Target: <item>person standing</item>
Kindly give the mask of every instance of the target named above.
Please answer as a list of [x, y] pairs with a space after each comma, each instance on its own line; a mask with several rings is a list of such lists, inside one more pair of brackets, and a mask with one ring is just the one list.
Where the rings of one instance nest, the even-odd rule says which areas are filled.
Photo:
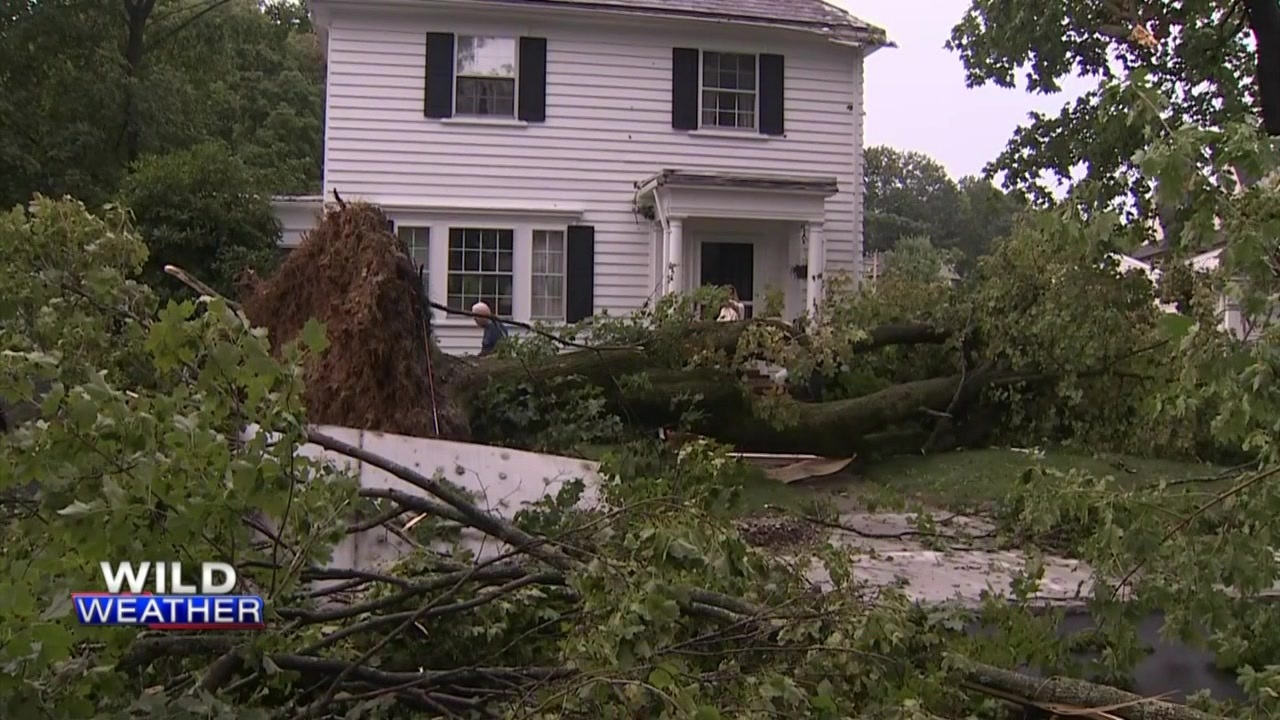
[[743, 320], [745, 317], [745, 308], [744, 304], [740, 302], [735, 287], [729, 286], [729, 294], [728, 298], [720, 308], [720, 312], [717, 318], [717, 322], [734, 322]]
[[476, 302], [471, 309], [475, 323], [484, 330], [479, 356], [483, 357], [493, 353], [497, 347], [507, 336], [507, 331], [499, 319], [493, 315], [491, 308], [485, 302]]

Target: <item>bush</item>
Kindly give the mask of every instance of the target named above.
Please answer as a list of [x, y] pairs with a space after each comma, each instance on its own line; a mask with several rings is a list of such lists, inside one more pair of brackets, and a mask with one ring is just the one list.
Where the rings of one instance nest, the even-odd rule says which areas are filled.
[[266, 196], [247, 167], [222, 144], [213, 142], [162, 155], [149, 156], [138, 162], [122, 186], [121, 201], [133, 211], [137, 229], [148, 245], [150, 255], [142, 278], [164, 298], [180, 290], [179, 283], [162, 272], [166, 264], [181, 266], [220, 292], [231, 295], [236, 278], [247, 269], [265, 273], [275, 264], [281, 229]]

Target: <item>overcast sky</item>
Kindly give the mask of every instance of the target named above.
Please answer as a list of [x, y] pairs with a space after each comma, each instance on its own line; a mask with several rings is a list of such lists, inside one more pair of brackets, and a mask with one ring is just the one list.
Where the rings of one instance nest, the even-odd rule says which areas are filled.
[[1054, 113], [1091, 85], [1082, 80], [1071, 83], [1064, 92], [1053, 96], [1031, 95], [1021, 90], [1006, 90], [989, 86], [972, 90], [965, 87], [963, 68], [958, 56], [943, 48], [951, 29], [969, 7], [969, 0], [829, 0], [861, 19], [884, 28], [899, 47], [881, 49], [868, 59], [865, 73], [866, 145], [884, 145], [923, 152], [940, 161], [954, 178], [977, 173], [1002, 150], [1015, 128], [1026, 120], [1027, 113], [1036, 110]]

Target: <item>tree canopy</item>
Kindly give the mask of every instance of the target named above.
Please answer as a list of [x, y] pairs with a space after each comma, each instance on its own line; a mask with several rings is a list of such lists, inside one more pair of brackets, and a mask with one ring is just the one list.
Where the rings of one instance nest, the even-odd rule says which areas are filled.
[[1069, 0], [1044, 7], [990, 0], [975, 0], [954, 30], [948, 44], [964, 62], [969, 86], [1022, 87], [1034, 93], [1057, 92], [1063, 79], [1074, 75], [1097, 78], [1104, 84], [1065, 107], [1056, 117], [1036, 112], [1031, 123], [1018, 129], [1004, 152], [987, 167], [990, 172], [1003, 172], [1007, 186], [1026, 191], [1044, 203], [1049, 200], [1054, 182], [1071, 182], [1073, 169], [1082, 168], [1092, 187], [1093, 201], [1104, 206], [1125, 198], [1143, 213], [1153, 213], [1150, 175], [1139, 166], [1141, 153], [1161, 131], [1146, 123], [1131, 123], [1132, 102], [1115, 102], [1116, 81], [1131, 76], [1142, 76], [1154, 93], [1130, 99], [1153, 105], [1135, 109], [1152, 120], [1175, 128], [1184, 124], [1221, 129], [1236, 121], [1265, 124], [1269, 134], [1280, 134], [1280, 66], [1276, 66], [1280, 25], [1280, 11], [1272, 0]]
[[1015, 214], [1024, 207], [1020, 199], [1005, 193], [983, 178], [965, 177], [955, 182], [937, 161], [919, 152], [898, 150], [884, 146], [873, 146], [864, 151], [864, 248], [871, 253], [892, 250], [901, 239], [912, 237], [927, 237], [935, 246], [958, 250], [968, 265], [989, 250], [993, 241], [1009, 233]]
[[0, 127], [6, 128], [0, 156], [0, 206], [27, 202], [35, 191], [53, 196], [72, 195], [95, 205], [113, 198], [134, 162], [146, 155], [160, 155], [219, 139], [261, 179], [267, 192], [304, 192], [318, 189], [322, 127], [323, 64], [304, 12], [291, 3], [260, 5], [250, 0], [85, 0], [42, 2], [9, 0], [4, 5], [0, 55]]

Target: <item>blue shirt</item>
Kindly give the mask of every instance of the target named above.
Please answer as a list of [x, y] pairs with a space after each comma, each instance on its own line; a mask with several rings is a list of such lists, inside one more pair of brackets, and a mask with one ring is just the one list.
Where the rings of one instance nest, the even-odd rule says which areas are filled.
[[501, 340], [507, 337], [507, 332], [504, 326], [496, 319], [490, 319], [489, 323], [485, 326], [482, 340], [480, 356], [485, 356], [490, 354], [494, 351]]

